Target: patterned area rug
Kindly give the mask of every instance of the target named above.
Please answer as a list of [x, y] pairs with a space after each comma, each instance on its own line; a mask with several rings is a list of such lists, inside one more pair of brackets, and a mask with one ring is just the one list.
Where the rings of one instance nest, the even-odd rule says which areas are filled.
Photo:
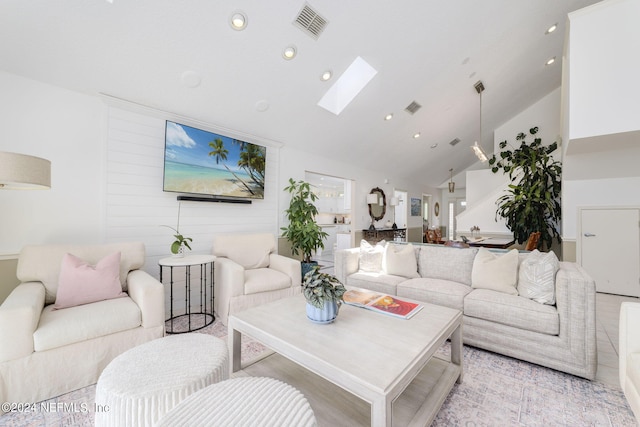
[[637, 426], [634, 416], [621, 391], [601, 383], [588, 380], [472, 347], [464, 346], [464, 372], [463, 383], [455, 385], [431, 426], [622, 426]]
[[[456, 384], [434, 421], [433, 426], [632, 426], [637, 424], [622, 392], [601, 383], [594, 382], [475, 348], [464, 346], [464, 379], [462, 384]], [[94, 414], [95, 384], [46, 401], [36, 407], [46, 409], [20, 413], [10, 413], [0, 416], [0, 426], [94, 426]], [[243, 339], [243, 362], [255, 360], [268, 349], [255, 341]], [[211, 334], [226, 340], [227, 328], [218, 321], [197, 332]], [[441, 351], [447, 355], [449, 349], [445, 347]]]

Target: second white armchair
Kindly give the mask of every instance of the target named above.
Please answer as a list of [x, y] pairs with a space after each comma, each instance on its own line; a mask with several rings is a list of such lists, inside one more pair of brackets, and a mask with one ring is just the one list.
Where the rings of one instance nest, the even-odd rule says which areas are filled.
[[280, 255], [276, 253], [276, 240], [273, 234], [265, 233], [261, 234], [236, 234], [214, 236], [212, 253], [216, 256], [214, 275], [214, 307], [219, 319], [226, 325], [229, 315], [242, 310], [282, 298], [296, 295], [301, 292], [301, 266], [299, 261]]

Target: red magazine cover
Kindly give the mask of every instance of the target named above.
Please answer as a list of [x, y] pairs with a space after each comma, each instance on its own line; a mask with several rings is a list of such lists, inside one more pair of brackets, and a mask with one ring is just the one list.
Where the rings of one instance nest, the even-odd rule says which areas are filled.
[[389, 315], [406, 319], [410, 318], [422, 309], [423, 305], [416, 303], [407, 301], [396, 297], [368, 290], [360, 289], [353, 289], [346, 292], [343, 297], [344, 303], [369, 309]]

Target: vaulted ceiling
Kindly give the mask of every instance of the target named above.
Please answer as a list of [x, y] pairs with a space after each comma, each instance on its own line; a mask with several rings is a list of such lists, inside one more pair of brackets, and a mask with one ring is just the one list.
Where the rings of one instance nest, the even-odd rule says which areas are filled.
[[[201, 121], [358, 164], [435, 187], [448, 180], [450, 167], [457, 173], [477, 162], [470, 147], [479, 137], [480, 98], [474, 86], [478, 80], [483, 81], [481, 146], [491, 153], [493, 130], [559, 86], [567, 13], [592, 4], [595, 0], [467, 0], [445, 1], [421, 0], [360, 0], [338, 1], [247, 0], [229, 1], [195, 0], [3, 0], [0, 4], [0, 69], [5, 71], [91, 95], [105, 94]], [[318, 102], [357, 56], [362, 58], [378, 72], [338, 116], [318, 106]], [[306, 3], [328, 23], [316, 39], [293, 23]], [[246, 28], [240, 32], [229, 25], [233, 13], [242, 12], [248, 19]], [[298, 56], [287, 61], [281, 52], [289, 45], [295, 46]], [[404, 108], [415, 101], [422, 107], [412, 115]], [[332, 70], [333, 78], [326, 82], [319, 79], [324, 70]], [[553, 23], [559, 25], [555, 32], [544, 34]], [[461, 141], [454, 147], [448, 143], [456, 138]], [[544, 65], [552, 57], [557, 58], [553, 65]], [[385, 122], [384, 117], [392, 112], [393, 118]]]

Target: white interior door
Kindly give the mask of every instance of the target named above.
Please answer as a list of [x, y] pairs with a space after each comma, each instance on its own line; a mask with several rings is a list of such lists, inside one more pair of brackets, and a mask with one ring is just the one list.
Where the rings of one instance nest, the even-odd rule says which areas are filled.
[[640, 209], [614, 209], [582, 209], [580, 214], [579, 261], [588, 274], [592, 276], [596, 284], [596, 290], [599, 292], [640, 297]]

